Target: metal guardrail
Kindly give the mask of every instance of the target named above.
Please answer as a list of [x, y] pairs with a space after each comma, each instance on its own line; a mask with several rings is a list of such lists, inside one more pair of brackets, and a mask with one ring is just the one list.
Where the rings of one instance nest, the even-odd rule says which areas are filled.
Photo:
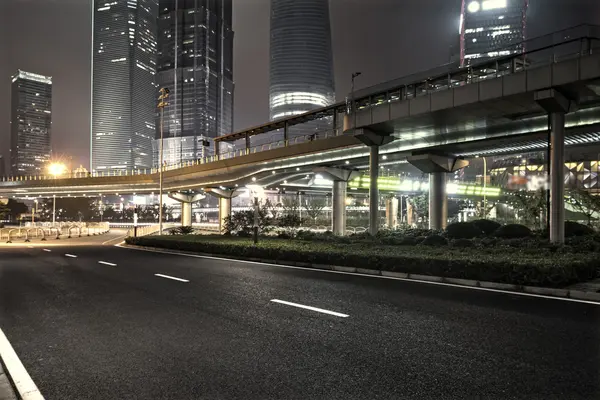
[[32, 238], [41, 238], [42, 242], [50, 238], [58, 239], [62, 236], [67, 236], [67, 238], [89, 236], [103, 234], [109, 231], [109, 227], [107, 223], [101, 223], [97, 224], [69, 224], [42, 225], [32, 225], [21, 227], [8, 227], [0, 229], [0, 241], [6, 240], [6, 243], [11, 243], [15, 239], [22, 239], [26, 242], [30, 242]]
[[[428, 71], [422, 72], [361, 90], [356, 92], [355, 99], [349, 107], [346, 103], [341, 103], [292, 117], [281, 119], [265, 125], [238, 132], [215, 139], [218, 144], [231, 136], [233, 141], [238, 140], [245, 135], [249, 137], [287, 127], [331, 116], [341, 111], [353, 112], [387, 103], [410, 99], [488, 79], [504, 76], [566, 60], [590, 55], [600, 51], [600, 27], [592, 25], [581, 25], [522, 42], [494, 52], [501, 56], [505, 52], [519, 54], [512, 54], [481, 62], [459, 69], [456, 64], [447, 64]], [[297, 136], [289, 140], [278, 140], [253, 147], [244, 148], [163, 167], [163, 171], [172, 170], [209, 163], [287, 146], [334, 137], [342, 134], [341, 129], [336, 124], [330, 129]], [[158, 173], [158, 168], [145, 169], [96, 171], [88, 173], [73, 173], [66, 176], [56, 176], [40, 175], [3, 177], [1, 182], [13, 182], [47, 180], [71, 178], [84, 178], [149, 175]]]

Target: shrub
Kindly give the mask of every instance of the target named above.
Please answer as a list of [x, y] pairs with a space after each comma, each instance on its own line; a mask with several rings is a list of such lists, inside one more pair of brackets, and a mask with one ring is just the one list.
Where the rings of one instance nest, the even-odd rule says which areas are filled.
[[429, 246], [444, 246], [448, 245], [448, 241], [445, 237], [438, 235], [431, 235], [427, 237], [421, 242], [422, 245]]
[[313, 232], [308, 230], [299, 230], [296, 234], [296, 238], [302, 240], [313, 240], [315, 239], [317, 235]]
[[489, 235], [493, 234], [496, 230], [502, 226], [501, 224], [495, 221], [484, 219], [480, 219], [478, 220], [472, 221], [473, 226], [474, 225], [485, 234]]
[[532, 236], [532, 231], [524, 225], [516, 224], [510, 224], [508, 225], [502, 226], [496, 230], [494, 234], [496, 237], [509, 239], [514, 238], [524, 238]]
[[180, 226], [182, 227], [178, 227], [172, 228], [168, 230], [169, 234], [174, 235], [187, 235], [191, 234], [196, 230], [191, 226]]
[[472, 240], [466, 239], [455, 239], [450, 242], [451, 247], [462, 248], [470, 248], [475, 246], [474, 242]]
[[565, 230], [565, 237], [582, 236], [593, 235], [595, 232], [591, 227], [571, 221], [566, 221], [564, 226]]
[[349, 246], [341, 246], [336, 243], [315, 242], [309, 245], [297, 240], [282, 240], [271, 238], [264, 238], [258, 245], [254, 245], [251, 240], [231, 237], [200, 235], [191, 235], [178, 237], [163, 236], [131, 237], [126, 239], [126, 243], [138, 245], [222, 255], [240, 259], [257, 258], [292, 263], [304, 263], [358, 267], [365, 267], [380, 270], [494, 282], [550, 287], [562, 287], [594, 278], [599, 263], [595, 254], [575, 252], [566, 254], [571, 249], [559, 247], [554, 254], [546, 249], [534, 249], [535, 253], [526, 253], [524, 249], [509, 251], [498, 249], [494, 252], [489, 249], [470, 249], [454, 250], [432, 247], [421, 247], [417, 252], [410, 248], [375, 247], [368, 244]]
[[459, 222], [448, 225], [446, 232], [447, 236], [452, 239], [471, 239], [481, 235], [483, 231], [477, 227], [474, 223], [470, 222]]

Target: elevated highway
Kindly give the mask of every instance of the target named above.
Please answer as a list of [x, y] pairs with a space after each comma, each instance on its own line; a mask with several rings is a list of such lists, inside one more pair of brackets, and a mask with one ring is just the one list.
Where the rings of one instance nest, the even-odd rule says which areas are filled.
[[[453, 168], [466, 165], [457, 161], [462, 156], [496, 154], [545, 148], [550, 138], [554, 141], [553, 158], [561, 166], [565, 146], [600, 143], [600, 27], [582, 26], [541, 38], [527, 46], [527, 53], [500, 58], [464, 68], [444, 67], [389, 82], [358, 92], [352, 105], [341, 103], [305, 114], [272, 122], [216, 139], [216, 155], [187, 164], [167, 167], [164, 173], [164, 189], [170, 192], [200, 191], [210, 189], [225, 190], [234, 197], [236, 188], [253, 183], [267, 185], [312, 173], [316, 167], [327, 167], [339, 171], [370, 167], [372, 208], [377, 202], [377, 178], [380, 155], [386, 155], [386, 163], [410, 161], [424, 172], [435, 174], [440, 186], [429, 189], [441, 192], [440, 201], [444, 203], [446, 163]], [[136, 170], [74, 178], [28, 177], [12, 177], [0, 182], [0, 196], [92, 195], [114, 193], [149, 193], [158, 191], [158, 172]], [[330, 123], [331, 129], [320, 132], [302, 132], [302, 124], [319, 119]], [[429, 213], [439, 215], [432, 228], [444, 227], [443, 204], [432, 204]], [[561, 198], [558, 187], [562, 175], [562, 168], [555, 168], [552, 179], [555, 198]], [[252, 147], [252, 139], [260, 135], [272, 137], [271, 143]], [[555, 200], [554, 219], [558, 221], [564, 207]], [[234, 144], [235, 152], [222, 153], [222, 143]], [[333, 181], [345, 181], [336, 171]], [[370, 230], [375, 233], [377, 227], [374, 219]], [[555, 232], [557, 240], [561, 240], [561, 232]]]

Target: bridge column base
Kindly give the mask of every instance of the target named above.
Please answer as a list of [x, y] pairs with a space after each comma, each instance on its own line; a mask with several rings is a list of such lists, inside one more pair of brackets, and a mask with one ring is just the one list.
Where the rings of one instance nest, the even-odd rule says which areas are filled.
[[181, 226], [191, 226], [193, 221], [192, 220], [192, 204], [201, 200], [207, 197], [201, 193], [191, 193], [177, 192], [173, 192], [168, 194], [169, 198], [181, 202]]
[[219, 232], [223, 234], [225, 233], [225, 219], [231, 215], [232, 199], [238, 196], [242, 193], [240, 190], [234, 189], [211, 188], [206, 190], [208, 193], [219, 199]]
[[423, 172], [429, 173], [429, 229], [438, 230], [445, 229], [447, 225], [447, 201], [446, 186], [447, 174], [468, 166], [469, 162], [451, 155], [435, 154], [414, 154], [407, 158], [408, 162]]

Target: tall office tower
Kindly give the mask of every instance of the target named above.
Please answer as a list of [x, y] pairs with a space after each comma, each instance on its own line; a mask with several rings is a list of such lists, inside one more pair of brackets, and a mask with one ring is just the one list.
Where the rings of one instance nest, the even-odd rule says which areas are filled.
[[526, 18], [529, 0], [462, 0], [462, 9], [460, 23], [461, 65], [465, 66], [483, 59], [519, 53], [524, 50], [520, 43], [526, 39]]
[[[164, 109], [163, 136], [163, 162], [168, 165], [200, 158], [212, 153], [214, 149], [212, 139], [233, 132], [233, 55], [232, 0], [161, 0], [159, 9], [158, 64], [158, 82], [160, 87], [168, 88], [170, 92], [167, 105]], [[158, 165], [160, 119], [158, 119], [156, 140], [154, 142], [155, 164]]]
[[157, 99], [156, 70], [156, 56], [157, 52], [156, 29], [158, 10], [158, 0], [94, 0], [93, 17], [93, 54], [91, 148], [91, 167], [93, 171], [136, 169], [143, 169], [152, 167], [152, 140], [155, 135], [155, 120]]
[[11, 147], [10, 151], [11, 173], [16, 176], [29, 175], [40, 175], [45, 173], [44, 169], [51, 156], [50, 138], [51, 134], [52, 84], [52, 78], [19, 70], [12, 78], [11, 125]]
[[335, 97], [329, 6], [329, 0], [271, 0], [270, 55], [270, 116], [273, 120], [307, 112], [313, 109], [327, 106], [334, 103]]
[[0, 156], [0, 177], [2, 177], [6, 176], [6, 173], [5, 164], [4, 158], [1, 154]]

